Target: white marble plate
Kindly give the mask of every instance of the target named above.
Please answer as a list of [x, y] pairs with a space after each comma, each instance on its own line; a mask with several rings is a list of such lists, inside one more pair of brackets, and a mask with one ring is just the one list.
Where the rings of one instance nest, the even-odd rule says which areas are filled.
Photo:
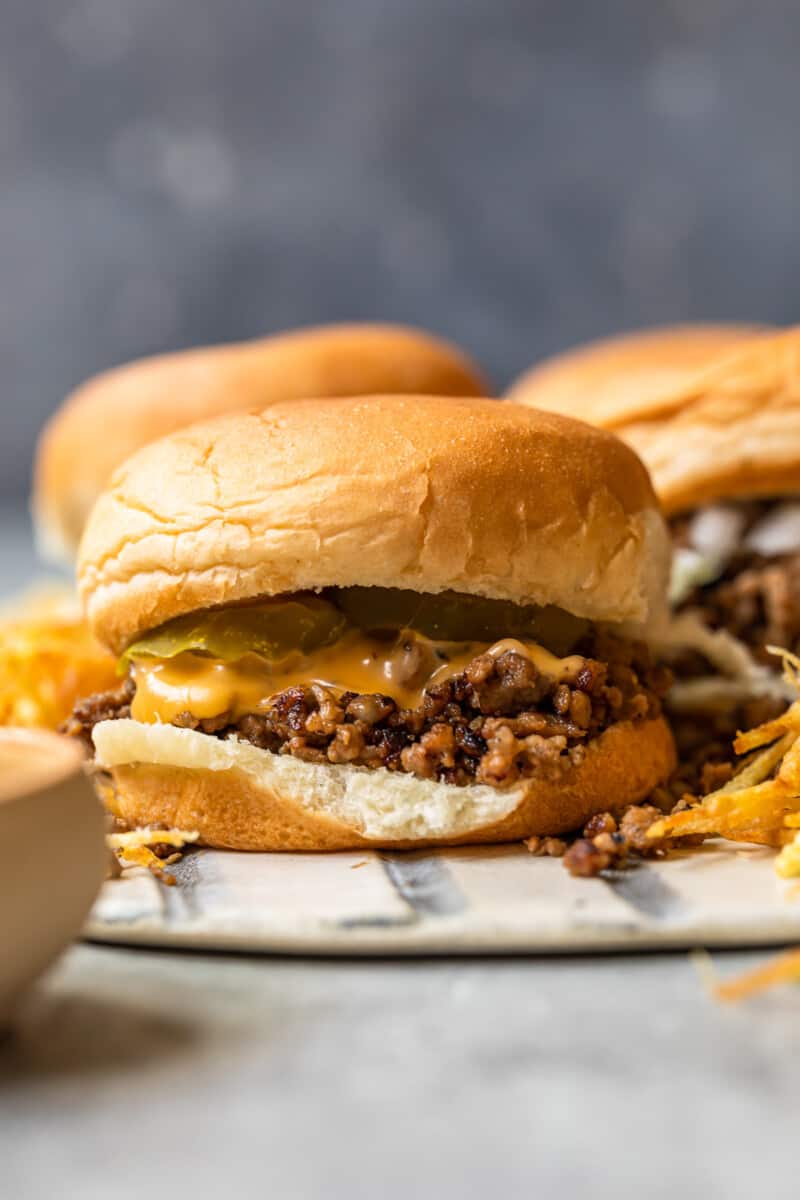
[[189, 854], [174, 869], [179, 885], [170, 888], [139, 868], [107, 883], [91, 915], [85, 936], [98, 941], [155, 946], [294, 953], [378, 955], [582, 951], [770, 944], [800, 941], [800, 885], [784, 884], [774, 875], [772, 851], [709, 842], [704, 848], [593, 880], [572, 880], [558, 860], [534, 858], [520, 845], [411, 853], [345, 853], [330, 855], [239, 854], [205, 850]]

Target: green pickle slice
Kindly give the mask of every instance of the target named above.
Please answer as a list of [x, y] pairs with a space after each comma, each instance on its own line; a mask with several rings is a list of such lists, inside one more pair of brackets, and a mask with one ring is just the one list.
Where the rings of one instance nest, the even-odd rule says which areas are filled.
[[485, 642], [489, 644], [506, 637], [539, 642], [554, 653], [561, 655], [568, 653], [588, 628], [589, 622], [554, 606], [518, 605], [511, 602], [446, 591], [435, 595], [417, 593], [409, 590], [354, 587], [345, 589], [331, 589], [328, 593], [352, 623], [367, 631], [379, 632], [410, 628], [434, 640], [456, 642]]
[[331, 644], [355, 627], [380, 637], [407, 628], [435, 641], [492, 643], [506, 637], [539, 642], [556, 655], [567, 655], [587, 629], [590, 623], [554, 606], [526, 606], [447, 591], [437, 595], [417, 593], [409, 590], [357, 587], [327, 589], [323, 596], [310, 593], [191, 613], [168, 622], [131, 644], [119, 662], [124, 671], [135, 658], [169, 659], [190, 651], [233, 663], [252, 653], [275, 663], [294, 653], [305, 655]]
[[173, 619], [130, 645], [121, 661], [125, 667], [131, 659], [146, 657], [171, 658], [186, 652], [202, 654], [226, 661], [238, 661], [248, 654], [255, 654], [272, 661], [279, 661], [295, 651], [305, 654], [336, 641], [347, 628], [346, 616], [331, 603], [321, 597], [309, 596], [264, 600], [255, 604], [207, 610]]

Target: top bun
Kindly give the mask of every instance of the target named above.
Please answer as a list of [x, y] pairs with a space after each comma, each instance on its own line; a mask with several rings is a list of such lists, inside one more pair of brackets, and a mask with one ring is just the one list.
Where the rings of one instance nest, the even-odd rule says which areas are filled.
[[649, 419], [632, 421], [619, 426], [616, 431], [639, 452], [652, 474], [654, 484], [666, 511], [673, 514], [715, 500], [800, 493], [800, 327], [752, 340], [694, 377], [692, 381], [665, 397], [660, 413]]
[[250, 342], [189, 350], [141, 360], [96, 376], [73, 393], [45, 427], [36, 454], [32, 506], [39, 544], [46, 557], [71, 562], [92, 505], [118, 465], [148, 442], [192, 423], [231, 412], [259, 410], [272, 403], [311, 396], [348, 396], [379, 392], [481, 395], [488, 389], [477, 367], [451, 343], [410, 328], [376, 324], [356, 324], [302, 329]]
[[632, 451], [612, 435], [571, 420], [496, 401], [415, 396], [278, 404], [259, 414], [230, 416], [177, 432], [143, 449], [119, 470], [93, 511], [80, 550], [79, 584], [93, 630], [116, 653], [140, 633], [192, 610], [262, 596], [329, 586], [376, 586], [436, 593], [446, 589], [522, 603], [554, 604], [591, 620], [642, 623], [661, 617], [669, 560], [668, 538], [646, 471]]
[[661, 327], [595, 341], [548, 359], [528, 370], [513, 383], [507, 394], [509, 400], [576, 417], [604, 428], [616, 428], [629, 421], [647, 418], [660, 411], [664, 400], [711, 362], [763, 331], [760, 327], [734, 324], [692, 324]]

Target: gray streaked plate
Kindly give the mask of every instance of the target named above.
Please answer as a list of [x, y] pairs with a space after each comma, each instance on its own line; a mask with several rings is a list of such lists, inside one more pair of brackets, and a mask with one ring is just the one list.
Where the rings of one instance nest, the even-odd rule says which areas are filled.
[[411, 954], [555, 952], [773, 944], [800, 940], [800, 897], [797, 885], [784, 884], [774, 875], [772, 851], [710, 843], [700, 849], [595, 880], [572, 880], [558, 860], [534, 858], [520, 845], [410, 853], [346, 853], [330, 855], [248, 854], [203, 850], [188, 855], [174, 869], [179, 885], [169, 888], [141, 869], [129, 870], [121, 880], [108, 881], [92, 913], [85, 935], [99, 941], [156, 946], [291, 953], [403, 955]]

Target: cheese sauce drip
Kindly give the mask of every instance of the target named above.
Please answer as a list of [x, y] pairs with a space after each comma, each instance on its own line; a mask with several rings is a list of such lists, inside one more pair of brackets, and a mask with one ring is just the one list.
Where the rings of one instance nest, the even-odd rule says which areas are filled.
[[188, 712], [200, 720], [228, 714], [231, 721], [266, 708], [272, 696], [290, 687], [318, 683], [337, 691], [388, 694], [400, 707], [418, 707], [426, 689], [463, 670], [476, 656], [488, 652], [496, 658], [510, 650], [529, 659], [541, 673], [560, 681], [581, 666], [581, 657], [559, 658], [536, 643], [509, 638], [490, 644], [482, 642], [440, 642], [403, 630], [394, 642], [372, 637], [360, 631], [351, 631], [333, 644], [304, 655], [295, 654], [275, 663], [252, 653], [232, 663], [187, 651], [167, 659], [145, 657], [133, 659], [132, 667], [136, 688], [130, 715], [143, 723], [172, 723], [180, 714]]

